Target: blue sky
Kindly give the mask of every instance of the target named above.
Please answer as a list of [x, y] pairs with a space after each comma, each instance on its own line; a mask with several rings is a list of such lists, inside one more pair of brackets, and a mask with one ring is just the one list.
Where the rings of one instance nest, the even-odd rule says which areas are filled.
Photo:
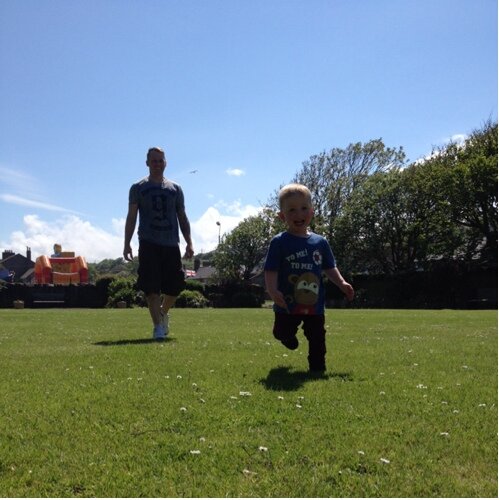
[[121, 256], [129, 185], [147, 174], [144, 157], [149, 146], [164, 146], [168, 160], [167, 176], [183, 185], [196, 252], [212, 250], [217, 244], [220, 221], [222, 233], [230, 231], [242, 218], [256, 213], [278, 186], [291, 180], [306, 159], [325, 150], [381, 137], [388, 147], [402, 146], [411, 162], [426, 156], [432, 149], [482, 126], [487, 119], [497, 120], [497, 0], [37, 0], [0, 0], [0, 248], [23, 253], [28, 245], [35, 256], [50, 253], [55, 242], [93, 262]]

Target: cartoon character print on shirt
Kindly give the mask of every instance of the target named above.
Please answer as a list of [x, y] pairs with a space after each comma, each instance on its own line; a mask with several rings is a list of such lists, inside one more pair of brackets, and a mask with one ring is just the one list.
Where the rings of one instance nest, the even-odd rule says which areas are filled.
[[317, 275], [311, 272], [306, 272], [300, 275], [293, 274], [289, 276], [289, 280], [294, 286], [292, 301], [289, 307], [290, 314], [314, 314], [316, 310], [315, 306], [318, 300], [319, 294], [319, 279]]
[[151, 229], [159, 231], [168, 231], [172, 229], [171, 223], [168, 219], [169, 201], [169, 197], [165, 193], [159, 192], [158, 194], [154, 193], [151, 196], [151, 204], [153, 215], [153, 220], [151, 224]]

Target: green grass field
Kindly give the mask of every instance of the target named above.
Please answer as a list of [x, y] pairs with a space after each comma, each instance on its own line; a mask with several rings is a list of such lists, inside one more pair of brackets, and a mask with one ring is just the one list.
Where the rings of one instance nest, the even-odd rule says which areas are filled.
[[273, 339], [271, 332], [273, 316], [269, 309], [176, 309], [171, 312], [172, 337], [162, 344], [149, 341], [150, 321], [146, 310], [0, 310], [0, 496], [6, 497], [413, 497], [497, 497], [497, 347], [497, 311], [327, 310], [328, 372], [322, 379], [307, 375], [307, 344], [301, 332], [299, 350], [290, 352]]

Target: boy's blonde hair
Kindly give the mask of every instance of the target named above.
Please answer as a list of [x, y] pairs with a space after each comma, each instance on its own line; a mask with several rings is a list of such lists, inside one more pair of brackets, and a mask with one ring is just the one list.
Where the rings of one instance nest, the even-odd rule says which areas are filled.
[[310, 190], [305, 186], [301, 184], [296, 183], [292, 183], [284, 186], [280, 189], [278, 197], [279, 201], [279, 208], [282, 209], [284, 201], [290, 197], [294, 195], [300, 195], [305, 197], [311, 204], [312, 200], [312, 196]]

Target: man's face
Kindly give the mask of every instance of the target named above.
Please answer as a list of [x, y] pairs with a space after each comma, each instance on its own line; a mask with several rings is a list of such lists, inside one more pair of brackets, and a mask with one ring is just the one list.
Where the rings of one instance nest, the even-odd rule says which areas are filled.
[[147, 166], [149, 167], [151, 175], [157, 176], [162, 175], [166, 167], [166, 162], [164, 153], [157, 151], [151, 151], [146, 162]]

